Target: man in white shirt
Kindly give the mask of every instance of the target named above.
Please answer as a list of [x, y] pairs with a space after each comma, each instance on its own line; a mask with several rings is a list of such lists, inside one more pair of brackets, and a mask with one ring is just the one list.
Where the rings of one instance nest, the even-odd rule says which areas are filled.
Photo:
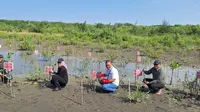
[[100, 84], [102, 85], [103, 90], [109, 91], [111, 92], [115, 92], [119, 85], [119, 77], [118, 70], [114, 67], [113, 66], [110, 60], [107, 60], [106, 62], [106, 66], [107, 70], [106, 70], [105, 74], [98, 74], [97, 78], [101, 79], [100, 80]]

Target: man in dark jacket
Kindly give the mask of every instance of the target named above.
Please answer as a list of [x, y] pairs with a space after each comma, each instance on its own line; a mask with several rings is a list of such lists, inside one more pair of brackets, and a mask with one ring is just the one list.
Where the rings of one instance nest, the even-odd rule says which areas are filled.
[[165, 77], [163, 72], [161, 68], [161, 62], [158, 60], [157, 59], [154, 63], [154, 67], [153, 67], [149, 70], [147, 71], [143, 70], [144, 73], [148, 75], [151, 74], [153, 75], [153, 79], [146, 78], [142, 81], [148, 86], [149, 89], [154, 90], [152, 91], [157, 93], [155, 94], [161, 95], [162, 93], [162, 88], [166, 87], [165, 86]]
[[68, 82], [68, 74], [67, 69], [63, 64], [62, 62], [64, 62], [63, 58], [59, 58], [57, 62], [58, 66], [58, 70], [59, 71], [55, 72], [52, 71], [54, 75], [52, 75], [52, 78], [51, 83], [56, 87], [52, 90], [54, 91], [58, 91], [61, 90], [62, 87], [65, 87]]

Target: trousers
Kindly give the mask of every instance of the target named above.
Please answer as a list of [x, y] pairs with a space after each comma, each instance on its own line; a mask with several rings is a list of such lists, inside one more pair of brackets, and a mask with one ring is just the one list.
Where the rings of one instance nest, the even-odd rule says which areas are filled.
[[64, 79], [58, 75], [53, 75], [52, 78], [51, 82], [50, 80], [51, 84], [52, 84], [56, 87], [58, 88], [62, 88], [65, 87], [68, 82]]
[[115, 92], [118, 86], [113, 83], [109, 83], [107, 84], [103, 84], [102, 86], [103, 90], [114, 92]]
[[[156, 92], [165, 87], [163, 84], [159, 83], [154, 83], [152, 84], [148, 84], [146, 85], [150, 88], [148, 89], [152, 89], [155, 93]], [[146, 81], [145, 80], [149, 82], [153, 81], [153, 79], [146, 78], [142, 81]]]
[[4, 76], [5, 77], [1, 76], [0, 77], [2, 82], [7, 83], [8, 83], [8, 78]]

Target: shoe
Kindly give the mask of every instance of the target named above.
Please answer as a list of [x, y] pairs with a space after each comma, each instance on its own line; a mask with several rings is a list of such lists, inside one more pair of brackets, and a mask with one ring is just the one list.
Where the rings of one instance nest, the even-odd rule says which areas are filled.
[[62, 89], [60, 88], [56, 88], [51, 91], [60, 91]]

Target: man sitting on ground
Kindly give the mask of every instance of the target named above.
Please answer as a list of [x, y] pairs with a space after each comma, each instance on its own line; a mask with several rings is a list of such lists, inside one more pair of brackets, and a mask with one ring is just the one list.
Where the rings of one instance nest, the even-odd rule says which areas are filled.
[[106, 70], [105, 74], [99, 74], [98, 73], [97, 78], [101, 79], [99, 80], [101, 85], [102, 85], [103, 90], [107, 91], [108, 92], [115, 92], [119, 85], [119, 77], [118, 70], [114, 67], [113, 66], [110, 60], [107, 60], [105, 64], [106, 64], [106, 66], [107, 70]]
[[154, 91], [152, 92], [156, 92], [157, 95], [161, 95], [162, 93], [162, 88], [166, 87], [165, 86], [164, 83], [165, 85], [165, 77], [163, 72], [162, 71], [161, 66], [161, 62], [158, 60], [157, 59], [154, 63], [154, 67], [153, 67], [149, 70], [147, 71], [143, 70], [144, 73], [148, 75], [151, 74], [153, 75], [153, 79], [146, 78], [142, 81], [148, 86], [145, 86], [152, 90]]

